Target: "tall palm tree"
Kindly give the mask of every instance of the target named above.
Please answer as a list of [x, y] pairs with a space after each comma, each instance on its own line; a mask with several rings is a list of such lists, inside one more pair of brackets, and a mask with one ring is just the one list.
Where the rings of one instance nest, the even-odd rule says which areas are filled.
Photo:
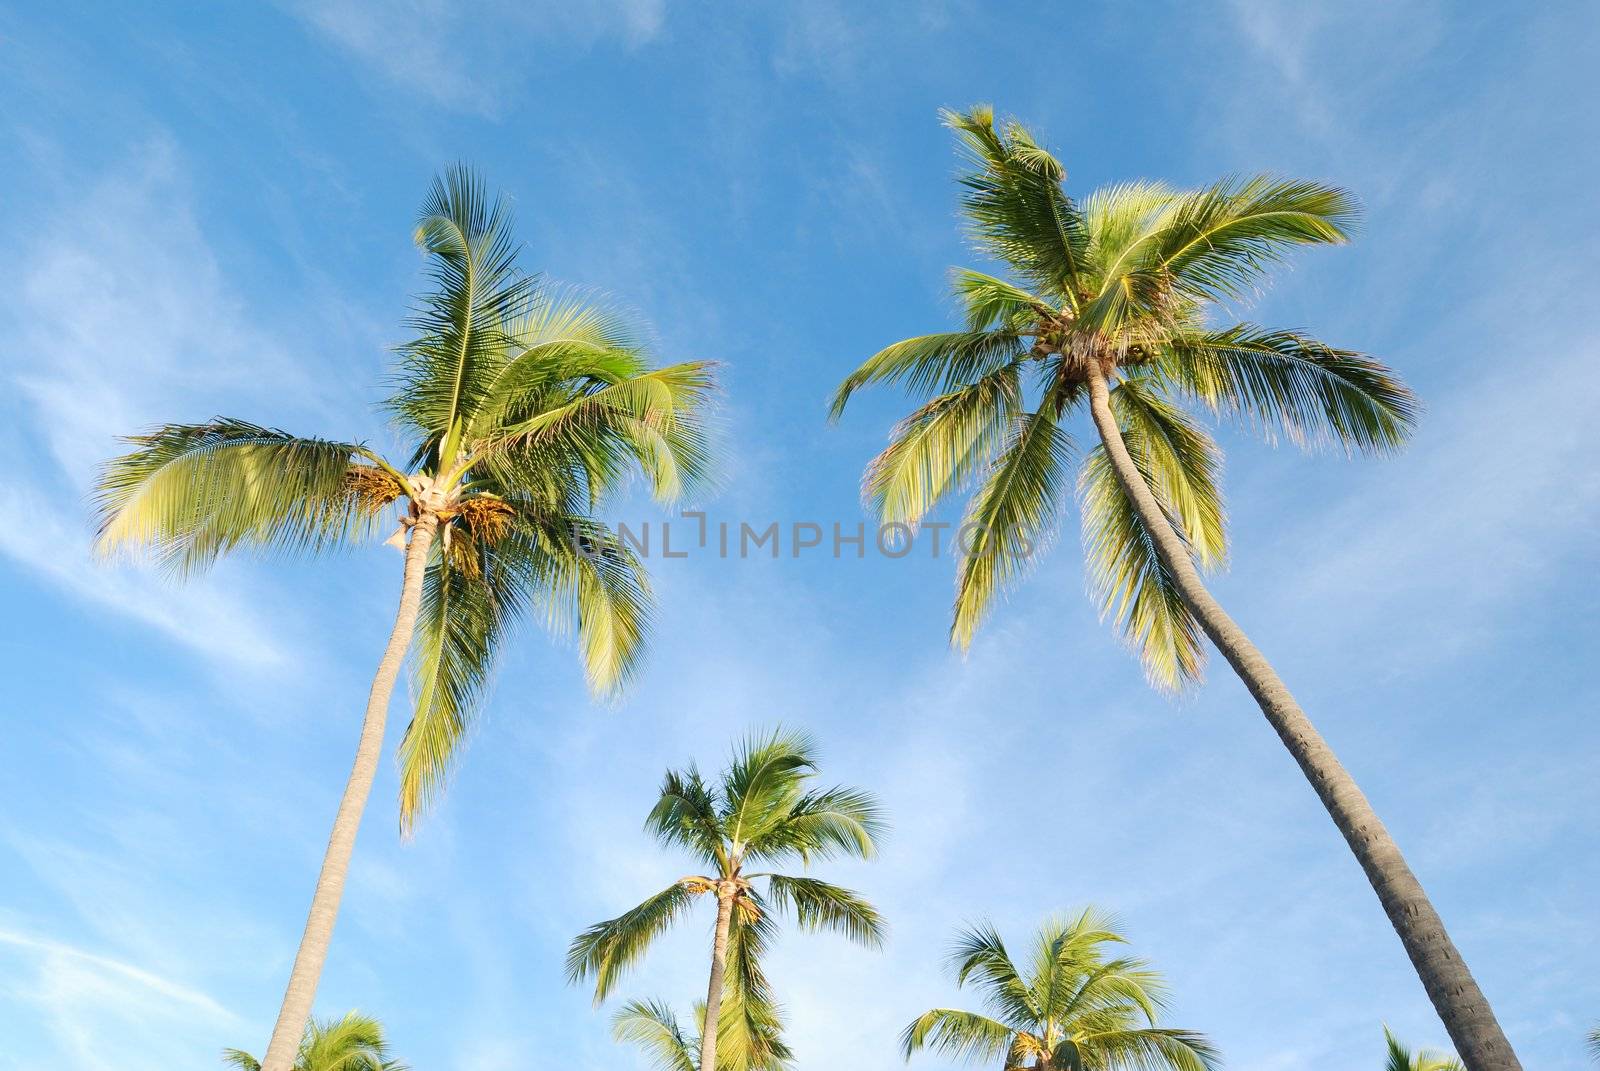
[[815, 878], [745, 870], [746, 864], [802, 863], [844, 855], [872, 858], [883, 825], [878, 804], [868, 793], [846, 787], [812, 788], [818, 765], [814, 743], [802, 734], [776, 730], [740, 742], [718, 784], [708, 784], [692, 764], [686, 771], [668, 771], [646, 827], [664, 845], [686, 849], [710, 872], [685, 876], [624, 914], [588, 928], [573, 941], [566, 958], [569, 981], [595, 978], [595, 1001], [603, 1001], [626, 970], [642, 957], [652, 941], [685, 913], [698, 896], [713, 895], [716, 907], [712, 953], [703, 1020], [718, 1027], [700, 1031], [699, 1071], [754, 1064], [753, 1052], [777, 1007], [760, 962], [776, 931], [774, 912], [789, 913], [803, 930], [833, 930], [869, 947], [881, 944], [883, 927], [876, 909], [855, 893]]
[[[340, 1019], [314, 1020], [308, 1023], [293, 1060], [292, 1071], [409, 1071], [408, 1066], [391, 1057], [381, 1023], [371, 1017], [352, 1011]], [[239, 1071], [261, 1071], [262, 1065], [249, 1053], [235, 1049], [226, 1049], [223, 1054], [224, 1062]]]
[[942, 498], [968, 492], [951, 641], [966, 649], [998, 590], [1020, 578], [1034, 549], [1050, 535], [1069, 485], [1074, 449], [1067, 418], [1085, 403], [1100, 443], [1083, 458], [1077, 481], [1089, 568], [1105, 616], [1114, 618], [1157, 685], [1177, 689], [1200, 678], [1205, 635], [1239, 675], [1321, 799], [1364, 870], [1457, 1047], [1473, 1071], [1518, 1069], [1518, 1060], [1415, 875], [1367, 800], [1267, 660], [1206, 589], [1199, 573], [1225, 558], [1219, 448], [1183, 403], [1307, 447], [1322, 445], [1380, 453], [1400, 447], [1415, 421], [1416, 399], [1387, 367], [1370, 356], [1334, 348], [1303, 334], [1223, 321], [1227, 301], [1247, 296], [1272, 265], [1296, 246], [1345, 242], [1357, 210], [1346, 192], [1314, 183], [1261, 177], [1228, 180], [1194, 191], [1137, 181], [1102, 189], [1078, 203], [1064, 192], [1064, 168], [1019, 123], [996, 124], [989, 108], [946, 114], [969, 158], [963, 207], [978, 248], [1009, 268], [1011, 280], [965, 269], [954, 272], [954, 288], [967, 313], [963, 329], [907, 339], [876, 353], [842, 383], [832, 406], [836, 418], [857, 389], [874, 382], [898, 383], [929, 400], [895, 427], [889, 446], [866, 468], [863, 496], [885, 523], [915, 527]]
[[[705, 1003], [697, 1000], [694, 1005], [695, 1032], [682, 1028], [671, 1006], [659, 1001], [629, 1001], [612, 1017], [613, 1035], [616, 1040], [635, 1044], [645, 1051], [658, 1071], [696, 1071], [705, 1021]], [[792, 1065], [792, 1053], [781, 1037], [782, 1021], [775, 1011], [751, 1024], [748, 1047], [739, 1052], [718, 1051], [718, 1071], [784, 1071]], [[728, 1019], [726, 1006], [722, 1018]]]
[[958, 988], [971, 980], [981, 989], [988, 1014], [945, 1008], [931, 1009], [908, 1025], [901, 1037], [905, 1057], [925, 1048], [960, 1059], [979, 1061], [1003, 1057], [1003, 1071], [1200, 1071], [1218, 1066], [1218, 1056], [1204, 1035], [1192, 1031], [1155, 1025], [1167, 991], [1161, 976], [1142, 959], [1117, 955], [1106, 947], [1126, 942], [1111, 918], [1091, 908], [1072, 918], [1052, 917], [1039, 930], [1025, 971], [1012, 960], [998, 932], [986, 924], [960, 932], [949, 958]]
[[1385, 1025], [1384, 1030], [1387, 1052], [1385, 1071], [1463, 1071], [1461, 1062], [1449, 1054], [1433, 1050], [1419, 1050], [1414, 1053], [1401, 1043]]
[[233, 549], [319, 551], [369, 535], [391, 502], [404, 505], [401, 526], [391, 541], [404, 549], [399, 608], [371, 687], [352, 770], [338, 807], [306, 925], [265, 1060], [265, 1071], [289, 1071], [325, 960], [358, 828], [378, 764], [391, 692], [409, 650], [417, 703], [399, 748], [401, 824], [407, 831], [441, 788], [489, 680], [492, 659], [513, 624], [533, 613], [559, 629], [575, 625], [589, 685], [598, 694], [612, 694], [637, 671], [649, 615], [650, 592], [642, 564], [592, 516], [598, 500], [637, 468], [660, 499], [669, 501], [704, 475], [708, 461], [700, 414], [713, 380], [704, 362], [653, 368], [633, 333], [605, 310], [551, 289], [519, 270], [510, 211], [467, 170], [457, 166], [436, 181], [422, 209], [415, 237], [429, 259], [432, 286], [415, 311], [387, 409], [411, 443], [394, 463], [362, 444], [307, 438], [229, 418], [164, 426], [131, 439], [133, 451], [106, 463], [99, 486], [99, 545], [104, 552], [145, 548], [179, 574], [201, 568]]

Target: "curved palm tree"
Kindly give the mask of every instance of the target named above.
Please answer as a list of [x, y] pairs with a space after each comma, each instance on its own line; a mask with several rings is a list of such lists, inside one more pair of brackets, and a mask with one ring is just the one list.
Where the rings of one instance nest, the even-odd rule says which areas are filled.
[[1419, 1050], [1414, 1053], [1403, 1045], [1385, 1025], [1384, 1029], [1387, 1051], [1385, 1071], [1464, 1071], [1461, 1062], [1449, 1054], [1433, 1050]]
[[802, 734], [779, 730], [741, 742], [717, 785], [706, 784], [696, 768], [668, 772], [646, 826], [663, 844], [689, 850], [710, 872], [683, 877], [626, 913], [588, 928], [573, 941], [566, 958], [569, 981], [595, 978], [595, 1002], [603, 1001], [625, 971], [642, 957], [652, 941], [685, 913], [699, 895], [714, 895], [716, 910], [711, 963], [703, 1020], [718, 1026], [700, 1031], [699, 1071], [716, 1071], [723, 1066], [753, 1066], [761, 1036], [774, 1020], [776, 1004], [760, 961], [776, 931], [774, 912], [789, 913], [803, 930], [830, 929], [871, 947], [881, 944], [883, 927], [876, 909], [855, 893], [815, 878], [745, 870], [745, 865], [830, 858], [839, 854], [872, 858], [882, 826], [879, 806], [869, 794], [845, 787], [810, 788], [818, 767], [813, 743]]
[[[292, 1065], [293, 1071], [409, 1071], [407, 1065], [391, 1058], [381, 1024], [375, 1019], [353, 1011], [338, 1020], [311, 1021], [307, 1025]], [[223, 1054], [224, 1062], [239, 1071], [261, 1071], [261, 1065], [251, 1054], [235, 1049], [226, 1049]]]
[[1090, 908], [1073, 918], [1053, 917], [1040, 928], [1025, 974], [1010, 957], [999, 934], [987, 924], [960, 933], [949, 957], [958, 987], [972, 980], [982, 991], [988, 1014], [945, 1008], [931, 1009], [907, 1026], [901, 1037], [905, 1057], [925, 1048], [960, 1059], [979, 1060], [1002, 1058], [1004, 1071], [1157, 1071], [1200, 1071], [1218, 1066], [1218, 1056], [1203, 1034], [1155, 1025], [1166, 995], [1162, 977], [1141, 959], [1112, 955], [1106, 946], [1126, 942], [1109, 917]]
[[1157, 685], [1175, 689], [1200, 679], [1205, 635], [1233, 668], [1304, 772], [1365, 871], [1451, 1037], [1473, 1071], [1506, 1071], [1520, 1067], [1490, 1007], [1452, 943], [1426, 894], [1367, 800], [1266, 659], [1206, 588], [1199, 573], [1225, 558], [1218, 448], [1184, 403], [1307, 447], [1322, 445], [1380, 453], [1400, 447], [1416, 419], [1416, 399], [1387, 367], [1372, 357], [1328, 346], [1301, 333], [1209, 320], [1258, 284], [1266, 270], [1294, 247], [1346, 241], [1357, 210], [1347, 193], [1314, 183], [1256, 177], [1189, 191], [1137, 181], [1102, 189], [1079, 203], [1063, 192], [1063, 166], [1015, 121], [997, 126], [989, 108], [945, 116], [969, 155], [964, 209], [979, 248], [1007, 265], [1015, 280], [959, 269], [953, 283], [967, 314], [962, 330], [906, 339], [874, 355], [843, 382], [832, 404], [836, 418], [857, 389], [874, 382], [898, 383], [929, 400], [895, 427], [889, 446], [868, 465], [863, 496], [883, 521], [915, 527], [943, 497], [968, 492], [951, 641], [965, 650], [998, 591], [1019, 578], [1035, 548], [1050, 536], [1069, 485], [1074, 449], [1067, 418], [1085, 404], [1100, 442], [1082, 461], [1077, 482], [1090, 573], [1105, 617], [1114, 618]]
[[668, 501], [706, 472], [707, 452], [699, 416], [713, 381], [703, 362], [654, 368], [626, 326], [600, 308], [554, 291], [519, 271], [510, 213], [467, 169], [457, 167], [438, 179], [424, 205], [415, 236], [430, 261], [433, 286], [416, 311], [388, 408], [410, 441], [409, 455], [392, 462], [362, 444], [301, 437], [233, 419], [163, 426], [131, 440], [134, 449], [104, 466], [99, 489], [99, 547], [105, 552], [144, 547], [178, 573], [195, 570], [236, 549], [318, 551], [368, 535], [392, 502], [404, 505], [401, 527], [391, 541], [405, 549], [399, 608], [370, 690], [353, 768], [341, 799], [280, 1014], [265, 1056], [264, 1071], [289, 1071], [325, 960], [358, 827], [379, 761], [389, 698], [408, 650], [415, 677], [416, 707], [399, 749], [401, 823], [408, 830], [441, 787], [486, 687], [494, 654], [518, 619], [534, 614], [558, 629], [575, 625], [588, 683], [600, 695], [617, 691], [637, 670], [649, 615], [650, 593], [642, 564], [591, 516], [598, 500], [634, 470], [643, 470], [658, 497]]
[[[636, 1044], [647, 1054], [658, 1071], [697, 1071], [706, 1006], [702, 1000], [694, 1003], [695, 1031], [690, 1033], [682, 1027], [671, 1007], [660, 1001], [629, 1001], [612, 1017], [613, 1035], [616, 1040]], [[731, 1052], [718, 1050], [718, 1071], [781, 1071], [792, 1066], [792, 1053], [781, 1037], [782, 1019], [774, 1011], [749, 1025], [748, 1046], [741, 1051]]]

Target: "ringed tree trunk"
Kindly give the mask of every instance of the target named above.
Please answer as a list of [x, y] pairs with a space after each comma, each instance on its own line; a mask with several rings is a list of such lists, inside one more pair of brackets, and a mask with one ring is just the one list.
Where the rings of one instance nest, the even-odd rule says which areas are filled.
[[1468, 1071], [1521, 1071], [1521, 1066], [1490, 1006], [1449, 937], [1436, 910], [1372, 806], [1260, 651], [1206, 589], [1185, 547], [1133, 463], [1112, 410], [1104, 372], [1091, 363], [1089, 374], [1091, 414], [1117, 479], [1132, 500], [1182, 598], [1206, 634], [1249, 689], [1266, 718], [1303, 771], [1366, 874], [1416, 970]]
[[718, 882], [717, 891], [717, 908], [711, 968], [705, 1005], [705, 1016], [701, 1031], [700, 1071], [716, 1071], [718, 1031], [733, 903], [736, 890], [731, 883]]
[[375, 777], [381, 753], [389, 702], [418, 618], [428, 553], [439, 521], [432, 515], [424, 512], [413, 525], [405, 559], [400, 602], [391, 634], [373, 679], [352, 770], [339, 804], [300, 943], [283, 1001], [260, 1071], [292, 1071], [329, 947], [359, 827]]

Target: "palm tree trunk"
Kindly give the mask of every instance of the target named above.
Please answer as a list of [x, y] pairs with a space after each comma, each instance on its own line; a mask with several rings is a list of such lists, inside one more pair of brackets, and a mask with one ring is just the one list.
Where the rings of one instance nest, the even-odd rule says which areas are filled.
[[1305, 774], [1365, 872], [1468, 1071], [1521, 1071], [1521, 1066], [1491, 1008], [1447, 934], [1442, 921], [1394, 841], [1355, 782], [1320, 735], [1266, 659], [1205, 588], [1187, 550], [1130, 458], [1111, 407], [1104, 374], [1091, 367], [1089, 378], [1092, 417], [1119, 482], [1131, 498], [1183, 600], [1205, 632], [1245, 684], [1266, 717]]
[[716, 1071], [718, 1028], [724, 984], [727, 951], [735, 890], [725, 889], [719, 884], [717, 895], [717, 911], [711, 968], [705, 1007], [705, 1017], [701, 1032], [700, 1071]]
[[328, 951], [360, 822], [374, 781], [382, 749], [388, 705], [418, 617], [428, 552], [436, 530], [437, 518], [424, 513], [413, 526], [405, 559], [401, 597], [392, 632], [372, 682], [353, 767], [338, 807], [306, 923], [280, 1011], [260, 1071], [291, 1071], [313, 1003], [320, 976]]

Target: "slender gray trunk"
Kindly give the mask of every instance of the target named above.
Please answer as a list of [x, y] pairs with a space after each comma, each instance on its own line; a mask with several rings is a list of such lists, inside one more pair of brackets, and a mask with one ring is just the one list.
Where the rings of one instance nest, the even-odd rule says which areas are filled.
[[292, 1071], [328, 951], [361, 818], [374, 781], [382, 749], [388, 705], [418, 617], [428, 552], [438, 522], [432, 515], [424, 514], [413, 527], [405, 558], [401, 598], [392, 631], [372, 683], [352, 770], [338, 807], [306, 923], [279, 1014], [260, 1071]]
[[735, 890], [727, 883], [719, 882], [717, 890], [717, 910], [711, 967], [705, 1006], [705, 1018], [701, 1032], [700, 1071], [716, 1071], [718, 1027], [724, 984], [727, 950]]
[[1116, 476], [1132, 500], [1182, 598], [1208, 636], [1248, 688], [1268, 720], [1303, 771], [1364, 870], [1468, 1071], [1521, 1071], [1521, 1067], [1490, 1006], [1449, 937], [1435, 909], [1374, 809], [1262, 654], [1205, 588], [1188, 552], [1130, 458], [1111, 408], [1105, 376], [1091, 367], [1089, 380], [1092, 416]]

